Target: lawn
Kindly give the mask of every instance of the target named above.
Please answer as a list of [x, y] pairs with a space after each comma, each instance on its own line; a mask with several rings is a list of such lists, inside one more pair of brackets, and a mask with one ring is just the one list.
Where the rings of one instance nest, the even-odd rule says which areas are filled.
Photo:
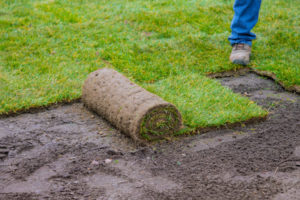
[[[215, 80], [207, 78], [207, 74], [237, 69], [241, 66], [231, 64], [228, 59], [231, 49], [226, 38], [230, 33], [230, 23], [233, 13], [232, 8], [233, 0], [221, 0], [216, 1], [202, 0], [91, 0], [52, 0], [47, 1], [35, 0], [0, 0], [0, 114], [4, 114], [64, 101], [80, 98], [82, 83], [89, 73], [101, 67], [112, 67], [121, 72], [138, 84], [176, 105], [182, 113], [186, 125], [193, 127], [215, 126], [242, 121], [257, 117], [265, 116], [267, 112], [245, 97], [241, 96], [222, 86]], [[299, 18], [300, 0], [264, 0], [262, 7], [260, 20], [254, 31], [258, 34], [258, 39], [254, 44], [254, 56], [250, 67], [273, 72], [286, 86], [300, 85], [299, 32]]]

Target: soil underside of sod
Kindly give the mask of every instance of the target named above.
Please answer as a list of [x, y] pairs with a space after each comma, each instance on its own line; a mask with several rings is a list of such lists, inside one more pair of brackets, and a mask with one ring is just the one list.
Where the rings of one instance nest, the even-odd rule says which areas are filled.
[[[0, 199], [105, 199], [272, 199], [296, 199], [300, 194], [300, 138], [299, 134], [300, 126], [300, 99], [299, 95], [286, 92], [281, 87], [270, 80], [259, 77], [254, 74], [250, 73], [243, 76], [219, 78], [220, 82], [234, 91], [246, 95], [252, 100], [267, 109], [270, 113], [267, 120], [253, 124], [227, 129], [211, 131], [205, 134], [186, 137], [154, 144], [148, 147], [136, 147], [131, 140], [119, 132], [98, 116], [86, 110], [80, 102], [48, 108], [35, 113], [28, 113], [0, 119], [0, 189]], [[110, 158], [113, 162], [104, 162]]]

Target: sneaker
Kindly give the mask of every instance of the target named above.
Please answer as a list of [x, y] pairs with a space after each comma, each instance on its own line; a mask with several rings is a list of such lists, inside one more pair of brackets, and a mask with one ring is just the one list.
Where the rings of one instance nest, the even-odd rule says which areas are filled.
[[234, 44], [232, 48], [232, 51], [230, 57], [230, 61], [235, 64], [246, 65], [248, 65], [250, 61], [251, 51], [251, 46], [250, 46], [246, 44], [241, 43], [237, 44]]

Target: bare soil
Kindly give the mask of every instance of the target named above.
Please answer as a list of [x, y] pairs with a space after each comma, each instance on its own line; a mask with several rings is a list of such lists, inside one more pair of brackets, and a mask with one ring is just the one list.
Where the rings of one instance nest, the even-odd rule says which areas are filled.
[[221, 83], [250, 98], [270, 111], [268, 119], [262, 122], [249, 125], [242, 125], [238, 127], [212, 131], [204, 134], [178, 138], [171, 141], [165, 141], [146, 147], [137, 147], [130, 138], [126, 137], [100, 117], [89, 111], [80, 103], [74, 103], [70, 105], [54, 106], [36, 113], [28, 113], [0, 119], [0, 199], [6, 200], [21, 199], [98, 199], [102, 200], [127, 199], [137, 200], [146, 199], [180, 199], [184, 200], [195, 199], [300, 199], [300, 99], [299, 95], [286, 92], [278, 85], [270, 80], [249, 73], [244, 76], [219, 78]]

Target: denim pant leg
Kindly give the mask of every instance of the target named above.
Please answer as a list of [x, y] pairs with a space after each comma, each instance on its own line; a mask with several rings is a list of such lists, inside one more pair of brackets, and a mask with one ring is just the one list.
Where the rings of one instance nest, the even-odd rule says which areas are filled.
[[231, 28], [232, 32], [228, 39], [229, 40], [231, 45], [238, 43], [245, 43], [251, 46], [252, 44], [252, 40], [256, 38], [255, 34], [251, 32], [252, 29], [256, 24], [258, 20], [259, 13], [261, 2], [261, 0], [235, 0], [234, 7], [233, 6], [234, 12], [234, 16], [231, 24]]

